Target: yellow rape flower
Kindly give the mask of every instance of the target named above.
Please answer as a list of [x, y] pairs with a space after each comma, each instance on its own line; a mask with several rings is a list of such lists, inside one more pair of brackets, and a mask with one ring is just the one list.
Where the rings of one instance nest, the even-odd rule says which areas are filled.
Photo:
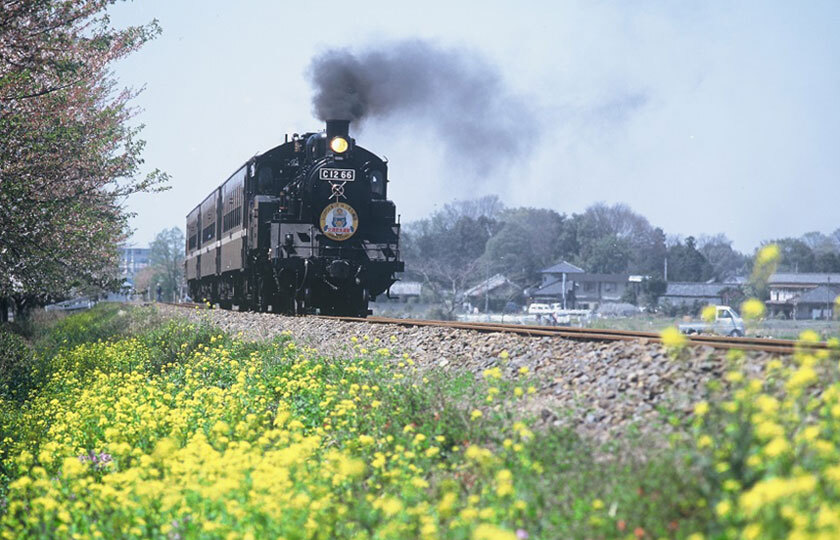
[[380, 501], [378, 506], [383, 512], [386, 516], [390, 517], [398, 513], [402, 510], [403, 506], [401, 502], [397, 498], [386, 497]]
[[771, 243], [761, 248], [756, 256], [755, 262], [757, 266], [763, 267], [777, 263], [780, 259], [781, 253], [779, 246], [775, 243]]
[[812, 344], [820, 342], [819, 334], [813, 330], [807, 329], [800, 333], [799, 338], [800, 343], [808, 344]]
[[730, 371], [725, 374], [725, 380], [733, 383], [737, 383], [743, 381], [744, 376], [741, 372], [737, 371]]
[[510, 531], [488, 524], [480, 524], [473, 530], [472, 540], [517, 540], [516, 534]]
[[803, 366], [792, 373], [785, 385], [788, 391], [794, 391], [810, 385], [816, 381], [818, 377], [815, 371], [810, 366]]
[[453, 492], [446, 492], [443, 496], [437, 507], [439, 514], [443, 517], [447, 517], [451, 515], [455, 505], [457, 501], [457, 494]]
[[772, 457], [776, 457], [786, 452], [790, 449], [790, 444], [783, 437], [778, 437], [773, 439], [765, 446], [763, 451], [767, 456]]
[[410, 482], [415, 488], [422, 489], [428, 488], [429, 486], [428, 482], [424, 479], [419, 477], [413, 477], [410, 481]]
[[484, 370], [482, 374], [484, 378], [489, 379], [498, 380], [502, 378], [502, 373], [500, 367], [489, 368]]
[[766, 312], [766, 307], [762, 301], [756, 298], [749, 298], [741, 304], [741, 314], [745, 320], [757, 320], [765, 316]]
[[680, 351], [687, 343], [686, 337], [675, 327], [671, 326], [666, 328], [660, 333], [660, 337], [663, 344], [669, 351], [675, 353]]

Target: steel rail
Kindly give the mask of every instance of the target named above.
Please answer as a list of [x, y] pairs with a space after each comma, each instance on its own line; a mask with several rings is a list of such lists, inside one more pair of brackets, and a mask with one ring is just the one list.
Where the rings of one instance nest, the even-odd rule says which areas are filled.
[[[378, 317], [359, 318], [355, 317], [322, 316], [320, 318], [353, 322], [364, 322], [376, 324], [392, 324], [402, 326], [422, 326], [450, 328], [483, 332], [499, 332], [538, 337], [559, 337], [567, 339], [586, 341], [633, 341], [640, 340], [644, 342], [662, 343], [660, 334], [653, 332], [572, 327], [555, 327], [482, 322], [441, 321], [418, 319], [402, 319]], [[803, 344], [792, 340], [765, 338], [685, 335], [687, 344], [694, 346], [707, 346], [719, 349], [733, 349], [774, 353], [790, 355], [799, 350], [813, 350], [828, 349], [827, 344], [823, 342]]]

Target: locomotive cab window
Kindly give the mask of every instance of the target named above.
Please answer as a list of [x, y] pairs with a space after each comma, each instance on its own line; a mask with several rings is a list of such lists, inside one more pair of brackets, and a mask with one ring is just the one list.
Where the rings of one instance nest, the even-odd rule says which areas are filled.
[[385, 177], [383, 172], [379, 170], [374, 170], [368, 173], [370, 184], [371, 192], [374, 197], [383, 198], [385, 197]]
[[258, 170], [257, 181], [259, 193], [269, 193], [271, 190], [274, 177], [273, 168], [269, 165], [261, 165]]

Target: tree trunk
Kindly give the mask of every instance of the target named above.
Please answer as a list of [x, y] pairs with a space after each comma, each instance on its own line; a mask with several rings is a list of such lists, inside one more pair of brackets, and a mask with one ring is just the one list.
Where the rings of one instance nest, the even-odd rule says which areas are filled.
[[8, 322], [8, 307], [9, 307], [7, 298], [0, 298], [0, 323]]

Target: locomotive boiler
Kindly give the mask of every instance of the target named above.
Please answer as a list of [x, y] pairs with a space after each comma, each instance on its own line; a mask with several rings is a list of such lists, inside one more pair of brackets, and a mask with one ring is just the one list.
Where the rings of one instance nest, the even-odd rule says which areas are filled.
[[369, 303], [388, 290], [404, 267], [399, 250], [400, 227], [393, 202], [387, 199], [388, 163], [358, 144], [349, 135], [349, 120], [328, 120], [325, 131], [288, 136], [285, 143], [247, 161], [187, 215], [185, 271], [190, 295], [195, 301], [207, 301], [229, 309], [235, 306], [243, 309], [294, 314], [315, 313], [335, 315], [367, 316]]

